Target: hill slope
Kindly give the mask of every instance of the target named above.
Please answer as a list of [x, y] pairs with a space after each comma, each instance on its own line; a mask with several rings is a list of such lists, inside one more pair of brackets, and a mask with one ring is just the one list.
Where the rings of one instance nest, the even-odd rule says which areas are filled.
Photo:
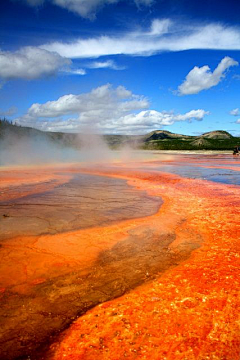
[[[219, 130], [205, 133], [199, 136], [191, 136], [173, 133], [165, 130], [156, 130], [144, 135], [103, 135], [103, 139], [109, 147], [116, 149], [125, 145], [131, 146], [135, 148], [157, 150], [228, 150], [232, 150], [236, 145], [240, 144], [240, 138], [232, 136], [232, 135], [225, 131]], [[41, 139], [50, 141], [62, 147], [81, 148], [81, 136], [75, 133], [45, 132], [35, 129], [26, 127], [16, 126], [5, 120], [0, 120], [0, 141], [3, 141], [7, 136], [14, 141], [22, 138]]]
[[145, 149], [178, 150], [232, 150], [236, 145], [240, 144], [240, 138], [234, 137], [226, 131], [217, 130], [217, 131], [208, 132], [203, 134], [199, 136], [189, 136], [178, 134], [174, 134], [170, 132], [166, 131], [155, 131], [145, 136], [142, 142], [141, 147]]
[[232, 139], [233, 137], [232, 135], [225, 131], [218, 130], [216, 131], [208, 132], [201, 135], [201, 137], [205, 138], [214, 139]]

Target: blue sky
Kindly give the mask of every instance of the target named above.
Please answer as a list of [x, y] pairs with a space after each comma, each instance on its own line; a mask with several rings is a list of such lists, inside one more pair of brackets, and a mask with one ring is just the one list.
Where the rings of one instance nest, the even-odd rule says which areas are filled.
[[239, 97], [240, 77], [240, 25], [239, 20], [240, 2], [236, 0], [223, 1], [207, 0], [196, 1], [182, 0], [19, 0], [5, 0], [0, 3], [0, 115], [25, 126], [35, 127], [45, 131], [80, 132], [86, 129], [90, 129], [96, 132], [116, 134], [144, 134], [152, 130], [163, 129], [179, 133], [193, 135], [218, 129], [228, 131], [236, 136], [240, 136], [240, 101]]

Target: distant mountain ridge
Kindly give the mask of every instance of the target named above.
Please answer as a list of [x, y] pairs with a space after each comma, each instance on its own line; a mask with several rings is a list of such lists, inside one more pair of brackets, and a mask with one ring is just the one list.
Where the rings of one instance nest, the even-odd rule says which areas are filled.
[[[111, 148], [116, 149], [126, 145], [141, 149], [158, 150], [232, 150], [235, 145], [240, 145], [240, 138], [232, 136], [228, 131], [218, 130], [204, 133], [198, 136], [183, 135], [164, 130], [156, 130], [144, 135], [104, 135], [102, 136], [104, 140]], [[7, 136], [21, 138], [25, 137], [30, 138], [47, 139], [61, 146], [67, 147], [80, 148], [81, 146], [81, 138], [78, 133], [45, 132], [32, 128], [19, 126], [12, 124], [6, 120], [0, 120], [0, 141], [3, 141]]]

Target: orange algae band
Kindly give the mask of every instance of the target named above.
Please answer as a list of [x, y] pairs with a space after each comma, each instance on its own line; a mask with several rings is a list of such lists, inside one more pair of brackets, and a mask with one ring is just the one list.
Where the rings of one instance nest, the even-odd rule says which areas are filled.
[[[96, 306], [77, 319], [50, 348], [49, 352], [39, 356], [45, 359], [133, 359], [239, 359], [239, 257], [239, 223], [237, 218], [239, 197], [239, 187], [183, 178], [175, 175], [143, 171], [139, 169], [121, 167], [113, 169], [102, 169], [102, 176], [126, 179], [137, 191], [145, 191], [146, 196], [162, 197], [164, 203], [155, 214], [137, 219], [118, 221], [112, 224], [55, 234], [14, 238], [6, 241], [1, 249], [3, 259], [14, 259], [15, 264], [22, 264], [23, 271], [19, 272], [19, 282], [11, 283], [11, 287], [1, 285], [2, 311], [9, 315], [17, 308], [19, 321], [14, 325], [18, 340], [11, 343], [13, 333], [5, 328], [2, 339], [2, 358], [13, 359], [23, 354], [34, 357], [36, 353], [36, 338], [41, 348], [48, 339], [61, 328], [65, 327], [91, 307]], [[39, 327], [39, 323], [47, 325]]]

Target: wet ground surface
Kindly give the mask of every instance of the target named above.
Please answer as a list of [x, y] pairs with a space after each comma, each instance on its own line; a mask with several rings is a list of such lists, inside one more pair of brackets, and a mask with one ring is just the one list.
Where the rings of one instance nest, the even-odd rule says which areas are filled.
[[158, 170], [169, 173], [177, 174], [183, 177], [191, 178], [196, 179], [200, 179], [227, 184], [233, 184], [240, 185], [240, 174], [238, 169], [234, 170], [224, 169], [219, 168], [219, 169], [209, 168], [193, 166], [191, 165], [182, 167], [181, 165], [179, 166], [170, 165], [165, 165], [155, 169]]
[[[91, 244], [84, 242], [78, 234], [73, 245], [73, 239], [64, 244], [61, 235], [55, 238], [54, 250], [47, 236], [64, 233], [65, 239], [69, 240], [69, 231], [98, 227], [128, 219], [139, 218], [156, 213], [163, 202], [160, 197], [153, 197], [128, 185], [126, 181], [107, 177], [82, 174], [78, 172], [70, 173], [61, 169], [57, 172], [69, 180], [59, 184], [53, 180], [46, 183], [42, 183], [36, 194], [33, 193], [35, 184], [13, 184], [8, 188], [9, 198], [0, 202], [0, 233], [1, 247], [0, 251], [2, 280], [1, 285], [2, 293], [0, 314], [1, 318], [1, 353], [4, 359], [30, 355], [42, 342], [48, 342], [49, 337], [67, 326], [77, 316], [96, 304], [124, 293], [128, 289], [143, 281], [143, 270], [140, 270], [135, 279], [122, 276], [121, 264], [112, 269], [113, 260], [103, 251], [97, 240], [92, 246], [91, 255], [96, 257], [94, 264], [86, 249]], [[112, 253], [119, 257], [122, 248], [113, 249]], [[152, 264], [153, 272], [156, 272], [156, 264]], [[3, 194], [7, 194], [6, 188], [2, 187]], [[107, 282], [112, 283], [107, 290]], [[128, 245], [133, 241], [134, 235]], [[108, 274], [111, 269], [112, 276]], [[41, 236], [45, 236], [44, 241]]]
[[203, 156], [195, 155], [191, 155], [183, 155], [177, 156], [177, 160], [167, 160], [158, 162], [157, 159], [154, 163], [156, 167], [152, 167], [152, 170], [161, 171], [165, 172], [179, 175], [186, 178], [199, 179], [216, 182], [219, 183], [240, 185], [240, 157], [217, 155], [201, 155]]
[[[89, 169], [77, 166], [15, 171], [13, 178], [9, 172], [1, 171], [1, 208], [2, 238], [0, 252], [1, 260], [0, 359], [42, 359], [47, 360], [80, 359], [84, 360], [163, 359], [239, 360], [240, 341], [239, 294], [240, 287], [239, 204], [239, 187], [189, 177], [189, 173], [203, 167], [214, 169], [218, 178], [218, 169], [232, 170], [233, 163], [231, 156], [168, 155], [158, 160], [130, 163], [121, 163]], [[168, 171], [169, 167], [182, 168], [182, 178]]]
[[161, 198], [147, 196], [144, 192], [140, 192], [126, 184], [126, 181], [104, 177], [82, 174], [73, 174], [71, 179], [66, 183], [58, 185], [56, 184], [53, 189], [40, 192], [36, 194], [25, 195], [23, 194], [31, 192], [35, 185], [28, 185], [12, 186], [9, 192], [11, 194], [22, 194], [19, 198], [0, 200], [0, 240], [16, 237], [22, 234], [27, 235], [39, 235], [48, 233], [53, 234], [61, 232], [79, 229], [87, 227], [105, 225], [111, 222], [148, 215], [155, 213], [161, 204]]

